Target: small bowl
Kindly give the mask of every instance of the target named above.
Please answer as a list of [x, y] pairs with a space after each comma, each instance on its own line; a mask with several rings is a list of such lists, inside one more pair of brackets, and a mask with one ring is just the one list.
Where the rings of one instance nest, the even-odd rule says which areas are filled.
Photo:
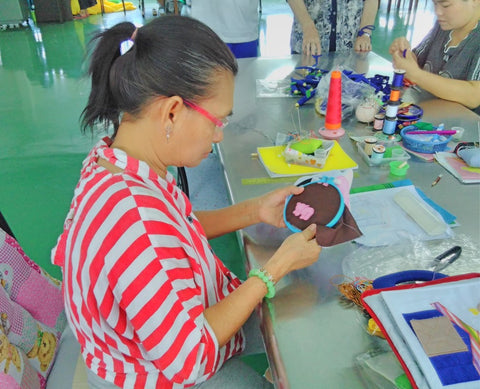
[[[403, 141], [403, 146], [408, 149], [416, 152], [429, 154], [433, 154], [440, 151], [444, 151], [447, 147], [448, 142], [452, 139], [452, 136], [448, 136], [432, 134], [433, 135], [425, 134], [421, 135], [411, 134], [407, 134], [407, 132], [417, 130], [417, 126], [411, 125], [403, 128], [400, 133]], [[429, 139], [425, 138], [430, 135]]]
[[[399, 176], [405, 176], [409, 168], [409, 164], [404, 161], [392, 161], [389, 163], [390, 167], [390, 172], [392, 175]], [[399, 166], [403, 164], [405, 164], [401, 167]]]

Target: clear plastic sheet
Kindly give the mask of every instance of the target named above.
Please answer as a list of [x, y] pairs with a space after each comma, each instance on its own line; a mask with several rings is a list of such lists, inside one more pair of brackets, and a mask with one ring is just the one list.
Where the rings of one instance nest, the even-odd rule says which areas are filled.
[[256, 97], [292, 97], [290, 86], [291, 82], [290, 79], [282, 79], [278, 80], [268, 79], [256, 79]]
[[357, 277], [367, 278], [372, 280], [381, 276], [401, 271], [410, 270], [431, 270], [431, 265], [434, 258], [443, 253], [454, 246], [459, 246], [463, 249], [460, 257], [454, 262], [440, 272], [449, 276], [454, 275], [480, 271], [480, 244], [464, 234], [457, 234], [452, 238], [443, 240], [427, 241], [405, 241], [401, 244], [379, 247], [370, 247], [360, 246], [356, 249], [343, 260], [342, 265], [343, 274], [347, 277], [354, 279]]
[[389, 389], [395, 389], [400, 387], [395, 384], [397, 383], [404, 383], [407, 379], [403, 370], [397, 358], [393, 352], [389, 350], [388, 346], [384, 345], [384, 347], [375, 348], [359, 355], [355, 359], [355, 363], [361, 376], [368, 385], [368, 388]]
[[[363, 82], [357, 82], [352, 80], [342, 72], [342, 118], [347, 118], [352, 115], [353, 115], [358, 105], [366, 99], [375, 95], [375, 89], [371, 86]], [[330, 84], [331, 72], [322, 77], [316, 89], [316, 98], [322, 100], [320, 113], [325, 114], [326, 108], [326, 102], [328, 98]]]

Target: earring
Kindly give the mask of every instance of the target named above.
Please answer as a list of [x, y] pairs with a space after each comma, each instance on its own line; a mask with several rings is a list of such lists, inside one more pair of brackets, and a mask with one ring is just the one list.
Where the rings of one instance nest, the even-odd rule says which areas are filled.
[[166, 131], [166, 138], [168, 144], [169, 142], [169, 141], [171, 130], [171, 126], [169, 125], [167, 125], [165, 129]]

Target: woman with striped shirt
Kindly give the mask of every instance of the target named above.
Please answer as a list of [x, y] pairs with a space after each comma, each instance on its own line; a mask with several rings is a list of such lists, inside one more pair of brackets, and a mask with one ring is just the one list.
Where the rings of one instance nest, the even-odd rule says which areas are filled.
[[271, 384], [235, 357], [256, 340], [249, 324], [255, 307], [264, 297], [274, 295], [274, 284], [290, 271], [308, 266], [318, 259], [320, 249], [315, 240], [315, 225], [288, 237], [262, 269], [258, 269], [243, 283], [227, 269], [211, 249], [208, 239], [261, 222], [284, 228], [282, 209], [287, 195], [299, 193], [304, 189], [292, 186], [222, 209], [193, 213], [191, 204], [167, 170], [168, 166], [195, 166], [208, 156], [212, 144], [223, 140], [223, 129], [232, 110], [234, 81], [238, 66], [231, 52], [209, 28], [194, 19], [177, 16], [163, 16], [137, 29], [132, 23], [121, 23], [99, 34], [90, 59], [91, 92], [82, 116], [83, 130], [102, 124], [113, 129], [112, 137], [102, 139], [85, 159], [63, 231], [52, 254], [54, 263], [62, 266], [66, 309], [69, 322], [81, 346], [91, 388], [270, 388]]

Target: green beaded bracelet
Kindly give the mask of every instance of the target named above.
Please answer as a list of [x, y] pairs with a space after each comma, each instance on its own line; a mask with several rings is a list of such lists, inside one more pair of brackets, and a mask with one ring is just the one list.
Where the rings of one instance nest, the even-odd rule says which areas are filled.
[[253, 269], [249, 271], [248, 277], [252, 277], [252, 276], [260, 278], [265, 284], [267, 288], [267, 293], [265, 297], [268, 298], [273, 298], [275, 295], [275, 288], [274, 281], [273, 277], [264, 269], [263, 268], [259, 269]]

